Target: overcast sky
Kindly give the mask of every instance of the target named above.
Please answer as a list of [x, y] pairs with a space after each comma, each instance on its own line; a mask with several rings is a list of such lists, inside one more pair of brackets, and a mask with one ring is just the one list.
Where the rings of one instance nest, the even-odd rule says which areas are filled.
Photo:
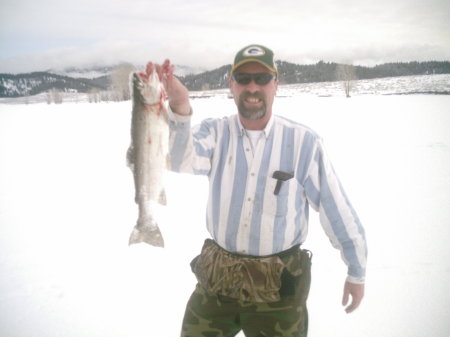
[[142, 64], [149, 60], [160, 62], [165, 58], [171, 59], [173, 63], [208, 69], [231, 63], [235, 53], [247, 44], [256, 43], [264, 44], [273, 49], [277, 58], [297, 63], [315, 63], [321, 60], [329, 62], [344, 62], [362, 65], [370, 65], [399, 61], [450, 60], [450, 0], [442, 0], [239, 0], [233, 1], [191, 0], [0, 0], [0, 72], [16, 73], [74, 66], [113, 64], [119, 62], [130, 62]]

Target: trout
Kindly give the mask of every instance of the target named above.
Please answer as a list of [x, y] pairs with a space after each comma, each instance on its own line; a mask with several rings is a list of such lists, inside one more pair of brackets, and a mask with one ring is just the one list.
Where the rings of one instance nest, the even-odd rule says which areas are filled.
[[154, 66], [150, 63], [147, 67], [147, 74], [135, 72], [130, 75], [130, 83], [132, 99], [131, 142], [127, 155], [128, 165], [133, 173], [135, 188], [135, 201], [138, 206], [138, 219], [129, 239], [129, 245], [136, 243], [144, 242], [157, 247], [164, 247], [164, 241], [154, 215], [156, 203], [166, 205], [166, 198], [164, 186], [164, 175], [168, 165], [169, 137], [168, 115], [165, 103], [165, 91]]

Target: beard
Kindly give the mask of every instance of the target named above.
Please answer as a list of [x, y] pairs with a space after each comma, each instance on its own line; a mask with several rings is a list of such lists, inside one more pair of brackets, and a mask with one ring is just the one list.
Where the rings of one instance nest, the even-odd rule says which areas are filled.
[[[267, 107], [264, 93], [258, 92], [253, 93], [247, 92], [243, 92], [239, 97], [237, 106], [239, 114], [243, 117], [250, 120], [257, 120], [262, 118], [266, 115]], [[261, 100], [262, 104], [261, 106], [250, 107], [246, 106], [245, 102], [249, 97], [256, 98]]]

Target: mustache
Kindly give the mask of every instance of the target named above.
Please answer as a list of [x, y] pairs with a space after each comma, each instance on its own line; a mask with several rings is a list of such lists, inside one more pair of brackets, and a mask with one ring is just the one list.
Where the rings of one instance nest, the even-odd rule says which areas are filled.
[[240, 99], [243, 100], [244, 100], [250, 97], [259, 99], [264, 100], [265, 98], [265, 94], [259, 91], [255, 92], [252, 93], [248, 91], [245, 91], [241, 93]]

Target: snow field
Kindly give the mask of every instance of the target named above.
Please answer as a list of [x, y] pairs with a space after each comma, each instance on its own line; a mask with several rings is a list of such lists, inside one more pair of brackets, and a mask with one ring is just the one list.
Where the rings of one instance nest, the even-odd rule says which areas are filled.
[[[159, 208], [160, 225], [166, 244], [164, 250], [143, 245], [127, 246], [128, 238], [137, 216], [131, 171], [126, 167], [125, 154], [129, 144], [130, 102], [92, 104], [82, 103], [15, 105], [0, 104], [0, 283], [0, 336], [29, 337], [178, 336], [186, 302], [195, 284], [195, 278], [190, 271], [189, 262], [199, 251], [207, 234], [204, 223], [207, 188], [206, 178], [168, 173], [167, 194], [169, 206]], [[310, 126], [322, 136], [335, 168], [365, 227], [369, 246], [369, 260], [365, 299], [359, 309], [351, 315], [346, 315], [340, 304], [346, 271], [337, 251], [333, 249], [321, 229], [315, 211], [310, 213], [310, 234], [304, 246], [313, 251], [313, 281], [309, 299], [310, 337], [421, 337], [426, 336], [445, 337], [449, 335], [450, 278], [448, 240], [450, 236], [450, 174], [450, 97], [421, 95], [395, 96], [316, 97], [301, 94], [277, 99], [274, 108], [276, 113]], [[233, 101], [222, 96], [193, 100], [194, 124], [207, 117], [221, 116], [236, 112]]]

